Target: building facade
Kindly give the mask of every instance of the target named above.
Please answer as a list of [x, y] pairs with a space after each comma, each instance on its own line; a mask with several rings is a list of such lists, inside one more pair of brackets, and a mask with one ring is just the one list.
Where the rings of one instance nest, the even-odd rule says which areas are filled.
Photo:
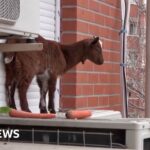
[[[104, 64], [100, 66], [94, 64], [87, 60], [83, 66], [83, 64], [79, 64], [73, 68], [61, 78], [61, 81], [58, 81], [58, 85], [55, 98], [57, 102], [57, 108], [62, 110], [75, 109], [103, 109], [122, 110], [122, 99], [120, 81], [120, 56], [121, 48], [119, 32], [120, 32], [122, 22], [121, 21], [121, 16], [120, 1], [116, 0], [49, 0], [40, 0], [40, 34], [46, 38], [49, 39], [60, 41], [65, 44], [71, 43], [87, 38], [95, 36], [99, 36], [103, 42], [103, 46]], [[30, 108], [33, 112], [39, 111], [39, 90], [37, 85], [35, 79], [34, 79], [28, 91], [27, 95]], [[4, 84], [5, 74], [3, 66], [2, 57], [0, 59], [0, 64], [2, 69], [0, 71], [0, 80], [1, 78], [0, 87], [0, 106], [6, 105], [5, 100], [5, 93]], [[17, 103], [17, 107], [19, 107], [19, 103], [17, 94], [16, 92], [15, 99]], [[61, 95], [60, 100], [58, 100], [59, 96], [58, 93]]]

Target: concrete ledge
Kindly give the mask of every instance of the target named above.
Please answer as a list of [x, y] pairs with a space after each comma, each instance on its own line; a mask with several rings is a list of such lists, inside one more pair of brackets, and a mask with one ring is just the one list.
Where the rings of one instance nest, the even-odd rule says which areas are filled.
[[41, 43], [24, 43], [10, 44], [0, 43], [0, 52], [14, 52], [29, 51], [41, 51], [43, 48], [43, 44]]
[[150, 120], [148, 119], [130, 119], [126, 118], [116, 119], [99, 119], [95, 120], [91, 119], [82, 120], [68, 119], [57, 118], [51, 119], [40, 119], [22, 118], [14, 118], [7, 116], [0, 116], [0, 124], [3, 125], [9, 125], [32, 126], [36, 126], [59, 127], [68, 127], [87, 128], [96, 128], [101, 129], [99, 128], [112, 129], [131, 129], [135, 130], [142, 129], [150, 129]]

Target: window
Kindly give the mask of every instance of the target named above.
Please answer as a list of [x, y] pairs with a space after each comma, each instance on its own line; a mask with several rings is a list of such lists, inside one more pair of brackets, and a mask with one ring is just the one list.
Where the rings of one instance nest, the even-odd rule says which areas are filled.
[[132, 35], [137, 35], [137, 22], [130, 21], [129, 26], [129, 34]]

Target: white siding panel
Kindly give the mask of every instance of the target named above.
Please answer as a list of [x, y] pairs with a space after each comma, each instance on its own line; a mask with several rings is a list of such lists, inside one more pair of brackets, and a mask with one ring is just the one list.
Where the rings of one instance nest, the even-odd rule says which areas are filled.
[[46, 24], [41, 22], [40, 24], [41, 28], [41, 30], [43, 30], [47, 31], [48, 30], [54, 32], [54, 27], [52, 25]]
[[[52, 12], [52, 13], [55, 12], [55, 7], [56, 9], [55, 5], [50, 4], [42, 2], [40, 2], [40, 9], [43, 9], [49, 13]], [[49, 11], [50, 10], [52, 11]]]
[[55, 35], [56, 31], [56, 0], [40, 0], [40, 34], [46, 38], [46, 39], [50, 39], [55, 40], [56, 38], [56, 33]]
[[3, 85], [4, 83], [0, 85], [0, 93], [5, 93], [5, 88], [4, 90]]
[[53, 32], [51, 32], [51, 34], [48, 33], [43, 30], [41, 33], [41, 35], [45, 37], [47, 40], [48, 38], [51, 39], [54, 37], [55, 33]]
[[[48, 25], [53, 25], [53, 29], [55, 29], [54, 27], [55, 23], [54, 19], [51, 19], [47, 20], [49, 17], [42, 16], [44, 17], [40, 17], [40, 22], [45, 24]], [[50, 27], [49, 29], [51, 29]], [[40, 28], [41, 30], [41, 27]], [[54, 30], [54, 31], [55, 31], [56, 30]]]
[[45, 10], [41, 10], [40, 12], [41, 18], [44, 17], [44, 16], [49, 18], [50, 19], [55, 18], [55, 13], [53, 13], [55, 12], [51, 13]]
[[[5, 82], [4, 77], [6, 76], [4, 74], [0, 73], [0, 86], [3, 86]], [[1, 66], [0, 69], [2, 68]], [[4, 72], [4, 69], [3, 70]]]
[[47, 3], [53, 5], [55, 5], [55, 0], [40, 0], [40, 2], [42, 2], [46, 4]]
[[3, 62], [2, 55], [2, 53], [0, 53], [0, 106], [6, 106], [5, 97], [5, 89], [4, 85], [5, 81], [5, 75], [4, 66], [2, 62]]

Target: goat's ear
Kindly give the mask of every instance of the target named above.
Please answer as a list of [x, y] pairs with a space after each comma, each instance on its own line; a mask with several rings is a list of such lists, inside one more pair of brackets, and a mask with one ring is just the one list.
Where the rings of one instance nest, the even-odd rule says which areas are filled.
[[94, 37], [91, 43], [90, 44], [90, 45], [94, 45], [95, 44], [99, 41], [99, 37]]

